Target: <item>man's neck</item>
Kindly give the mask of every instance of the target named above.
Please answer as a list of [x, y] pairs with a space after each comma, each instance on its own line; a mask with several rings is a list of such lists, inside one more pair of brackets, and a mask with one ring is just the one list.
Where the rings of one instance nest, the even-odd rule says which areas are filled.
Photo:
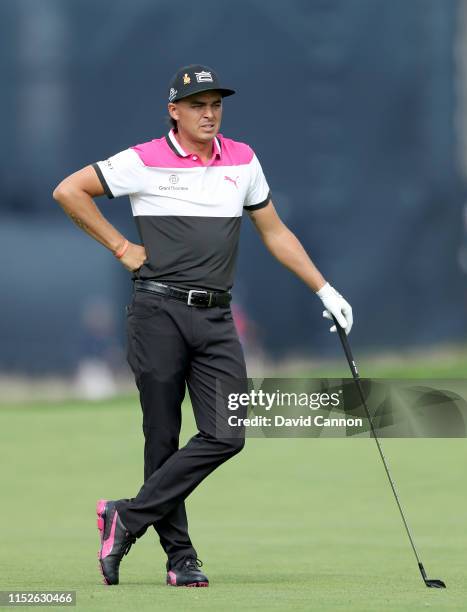
[[204, 162], [208, 161], [212, 158], [213, 152], [213, 140], [206, 142], [202, 142], [194, 141], [188, 138], [182, 133], [181, 134], [178, 130], [173, 132], [177, 140], [181, 146], [186, 152], [191, 152], [196, 153]]

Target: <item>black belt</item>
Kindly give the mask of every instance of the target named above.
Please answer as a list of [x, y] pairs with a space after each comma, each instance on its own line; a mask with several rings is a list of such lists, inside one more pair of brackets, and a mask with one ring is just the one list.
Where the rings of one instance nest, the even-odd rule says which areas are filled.
[[213, 307], [217, 306], [224, 307], [228, 307], [231, 300], [231, 296], [230, 292], [213, 292], [205, 290], [185, 290], [153, 281], [149, 280], [137, 280], [134, 280], [135, 290], [145, 291], [181, 300], [190, 306], [205, 307]]

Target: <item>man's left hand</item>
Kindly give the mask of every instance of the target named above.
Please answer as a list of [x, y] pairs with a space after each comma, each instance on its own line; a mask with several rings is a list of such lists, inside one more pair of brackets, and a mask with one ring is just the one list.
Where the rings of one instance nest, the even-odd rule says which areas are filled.
[[[320, 290], [316, 292], [322, 301], [326, 309], [323, 312], [323, 317], [332, 320], [333, 315], [336, 318], [340, 326], [345, 330], [347, 335], [350, 333], [353, 323], [353, 318], [352, 309], [349, 303], [327, 282]], [[331, 332], [336, 332], [336, 327], [334, 324], [330, 329]]]

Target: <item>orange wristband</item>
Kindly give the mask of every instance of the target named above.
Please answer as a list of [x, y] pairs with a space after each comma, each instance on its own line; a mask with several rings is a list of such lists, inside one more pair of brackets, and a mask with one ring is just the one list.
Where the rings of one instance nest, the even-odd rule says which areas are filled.
[[117, 257], [119, 259], [124, 255], [127, 250], [129, 246], [129, 241], [126, 239], [123, 245], [120, 249], [115, 252], [115, 257]]

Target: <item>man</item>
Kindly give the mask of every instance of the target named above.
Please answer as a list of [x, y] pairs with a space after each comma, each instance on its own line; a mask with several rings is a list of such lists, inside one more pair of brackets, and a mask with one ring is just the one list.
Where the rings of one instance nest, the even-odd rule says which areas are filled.
[[[244, 436], [217, 435], [222, 418], [222, 404], [227, 389], [245, 390], [246, 372], [244, 359], [229, 307], [242, 212], [245, 208], [269, 251], [323, 299], [326, 318], [334, 316], [348, 334], [352, 325], [352, 307], [323, 279], [298, 240], [277, 216], [261, 166], [250, 146], [225, 138], [219, 133], [223, 98], [236, 92], [221, 86], [215, 72], [207, 66], [191, 65], [178, 70], [169, 86], [168, 109], [173, 128], [166, 137], [145, 142], [85, 168], [68, 177], [54, 190], [54, 197], [78, 226], [109, 249], [133, 275], [134, 293], [128, 312], [128, 360], [140, 393], [145, 441], [144, 458], [144, 484], [135, 498], [115, 501], [100, 500], [97, 505], [98, 525], [101, 537], [99, 563], [106, 584], [118, 584], [120, 561], [134, 542], [152, 524], [167, 555], [167, 583], [174, 586], [208, 586], [208, 581], [188, 534], [184, 500], [209, 473], [244, 447]], [[132, 244], [102, 216], [91, 198], [105, 194], [110, 198], [129, 194], [142, 245]], [[181, 406], [187, 384], [199, 432], [180, 450]]]

